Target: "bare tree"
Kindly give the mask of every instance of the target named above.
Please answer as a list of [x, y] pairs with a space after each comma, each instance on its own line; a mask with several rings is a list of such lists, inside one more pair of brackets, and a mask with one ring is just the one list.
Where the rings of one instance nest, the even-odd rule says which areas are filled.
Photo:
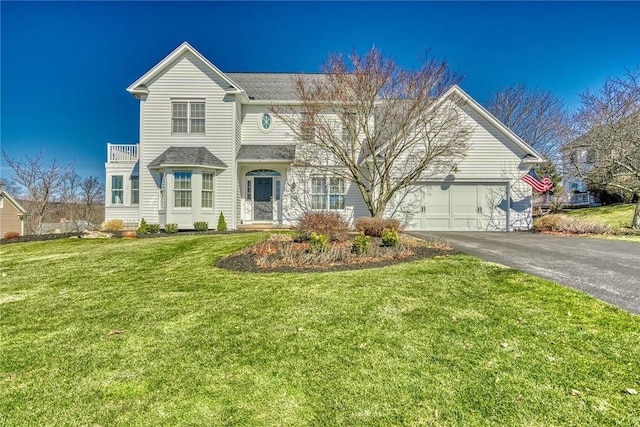
[[341, 54], [331, 54], [322, 68], [323, 74], [297, 77], [294, 82], [299, 104], [292, 106], [274, 105], [271, 110], [286, 124], [300, 141], [296, 151], [297, 165], [327, 171], [356, 185], [371, 215], [382, 216], [388, 203], [395, 194], [426, 174], [447, 171], [464, 155], [470, 129], [464, 125], [460, 107], [461, 100], [453, 96], [444, 99], [443, 95], [462, 79], [445, 62], [426, 57], [417, 70], [405, 69], [374, 47], [363, 55], [353, 52], [347, 57]]
[[[632, 227], [640, 230], [640, 65], [633, 70], [629, 70], [624, 76], [608, 78], [602, 86], [595, 91], [586, 90], [581, 96], [581, 105], [575, 117], [576, 124], [583, 135], [571, 144], [572, 150], [571, 161], [577, 174], [585, 180], [590, 187], [622, 195], [630, 199], [637, 198]], [[579, 147], [587, 153], [587, 161], [578, 157], [580, 153]]]
[[104, 186], [98, 177], [90, 176], [82, 181], [79, 191], [79, 200], [81, 208], [81, 219], [87, 222], [95, 225], [100, 223], [103, 216], [99, 211], [104, 209], [104, 199], [105, 195], [104, 190]]
[[570, 141], [572, 136], [570, 116], [563, 100], [549, 91], [527, 88], [526, 84], [517, 84], [498, 91], [487, 103], [486, 107], [492, 114], [513, 131], [532, 147], [548, 159], [557, 162], [560, 148]]
[[27, 197], [30, 201], [28, 208], [29, 213], [28, 234], [36, 234], [41, 232], [42, 220], [52, 207], [52, 203], [59, 200], [66, 182], [74, 173], [74, 164], [61, 165], [54, 159], [46, 164], [43, 151], [34, 157], [27, 156], [22, 160], [15, 160], [11, 158], [3, 150], [3, 156], [8, 165], [13, 169], [15, 175], [14, 180], [17, 184], [24, 188]]

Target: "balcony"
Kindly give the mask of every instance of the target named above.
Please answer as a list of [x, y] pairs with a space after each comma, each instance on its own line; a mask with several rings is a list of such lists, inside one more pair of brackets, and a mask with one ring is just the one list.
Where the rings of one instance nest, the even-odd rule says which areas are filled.
[[138, 161], [139, 157], [139, 144], [115, 144], [107, 143], [108, 152], [108, 156], [107, 163], [134, 163]]

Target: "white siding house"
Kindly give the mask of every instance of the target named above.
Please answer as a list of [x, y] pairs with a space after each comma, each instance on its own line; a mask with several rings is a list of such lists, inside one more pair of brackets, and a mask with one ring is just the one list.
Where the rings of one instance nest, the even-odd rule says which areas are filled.
[[[292, 74], [244, 73], [224, 73], [185, 42], [130, 86], [127, 90], [140, 101], [140, 138], [138, 144], [109, 144], [106, 168], [106, 217], [137, 224], [143, 217], [149, 223], [165, 224], [177, 223], [181, 229], [191, 229], [195, 221], [207, 221], [210, 228], [215, 228], [219, 214], [223, 212], [230, 230], [248, 224], [293, 225], [306, 210], [336, 210], [351, 221], [369, 213], [356, 186], [311, 168], [296, 165], [296, 151], [301, 146], [289, 128], [270, 111], [273, 104], [296, 103]], [[531, 227], [531, 189], [519, 179], [542, 157], [459, 88], [454, 86], [445, 96], [455, 96], [464, 99], [464, 119], [473, 131], [465, 157], [448, 173], [428, 176], [412, 185], [390, 203], [386, 215], [401, 219], [409, 230], [502, 230], [527, 229]]]

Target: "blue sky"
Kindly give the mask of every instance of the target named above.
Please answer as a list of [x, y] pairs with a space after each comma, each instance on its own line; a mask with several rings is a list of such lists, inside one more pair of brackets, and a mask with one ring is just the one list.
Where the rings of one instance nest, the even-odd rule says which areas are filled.
[[[319, 2], [234, 2], [0, 2], [1, 27], [0, 65], [1, 113], [0, 145], [13, 159], [35, 154], [44, 149], [47, 157], [69, 162], [75, 159], [78, 174], [103, 177], [107, 142], [130, 143], [138, 142], [138, 103], [124, 89], [180, 44], [186, 40], [223, 71], [315, 72], [330, 52], [364, 51], [375, 45], [407, 68], [414, 66], [427, 48], [466, 76], [461, 87], [481, 103], [500, 88], [519, 82], [552, 91], [565, 99], [570, 108], [578, 104], [578, 92], [601, 85], [607, 76], [619, 75], [640, 62], [640, 2], [541, 2], [537, 3], [485, 2]], [[5, 178], [11, 175], [3, 161], [0, 175]]]

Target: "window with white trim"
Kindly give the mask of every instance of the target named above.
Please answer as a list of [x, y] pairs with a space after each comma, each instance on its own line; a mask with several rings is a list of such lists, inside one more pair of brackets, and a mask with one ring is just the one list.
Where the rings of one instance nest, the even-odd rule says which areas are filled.
[[303, 113], [302, 116], [301, 127], [301, 131], [302, 139], [307, 142], [311, 143], [315, 142], [315, 126], [312, 114], [310, 113]]
[[329, 209], [342, 210], [345, 208], [345, 183], [344, 178], [334, 177], [329, 179]]
[[188, 133], [205, 134], [205, 103], [201, 101], [196, 102], [190, 101], [174, 101], [172, 104], [172, 133]]
[[132, 176], [131, 175], [130, 180], [131, 188], [130, 186], [131, 195], [131, 205], [135, 205], [139, 204], [139, 177], [137, 176]]
[[214, 208], [214, 173], [202, 173], [202, 208]]
[[188, 172], [174, 172], [174, 206], [179, 208], [182, 207], [192, 207], [192, 174], [189, 170]]
[[311, 182], [311, 208], [314, 210], [322, 210], [326, 209], [326, 177], [312, 177]]
[[344, 178], [336, 177], [328, 177], [316, 176], [311, 178], [311, 206], [312, 210], [324, 210], [328, 209], [333, 210], [341, 210], [345, 209], [345, 182]]
[[123, 175], [113, 175], [111, 181], [111, 205], [119, 205], [123, 204], [124, 186]]
[[356, 139], [352, 133], [350, 132], [355, 131], [356, 126], [355, 125], [356, 121], [355, 120], [355, 114], [349, 113], [345, 118], [345, 122], [342, 127], [342, 141], [349, 146], [356, 142]]

